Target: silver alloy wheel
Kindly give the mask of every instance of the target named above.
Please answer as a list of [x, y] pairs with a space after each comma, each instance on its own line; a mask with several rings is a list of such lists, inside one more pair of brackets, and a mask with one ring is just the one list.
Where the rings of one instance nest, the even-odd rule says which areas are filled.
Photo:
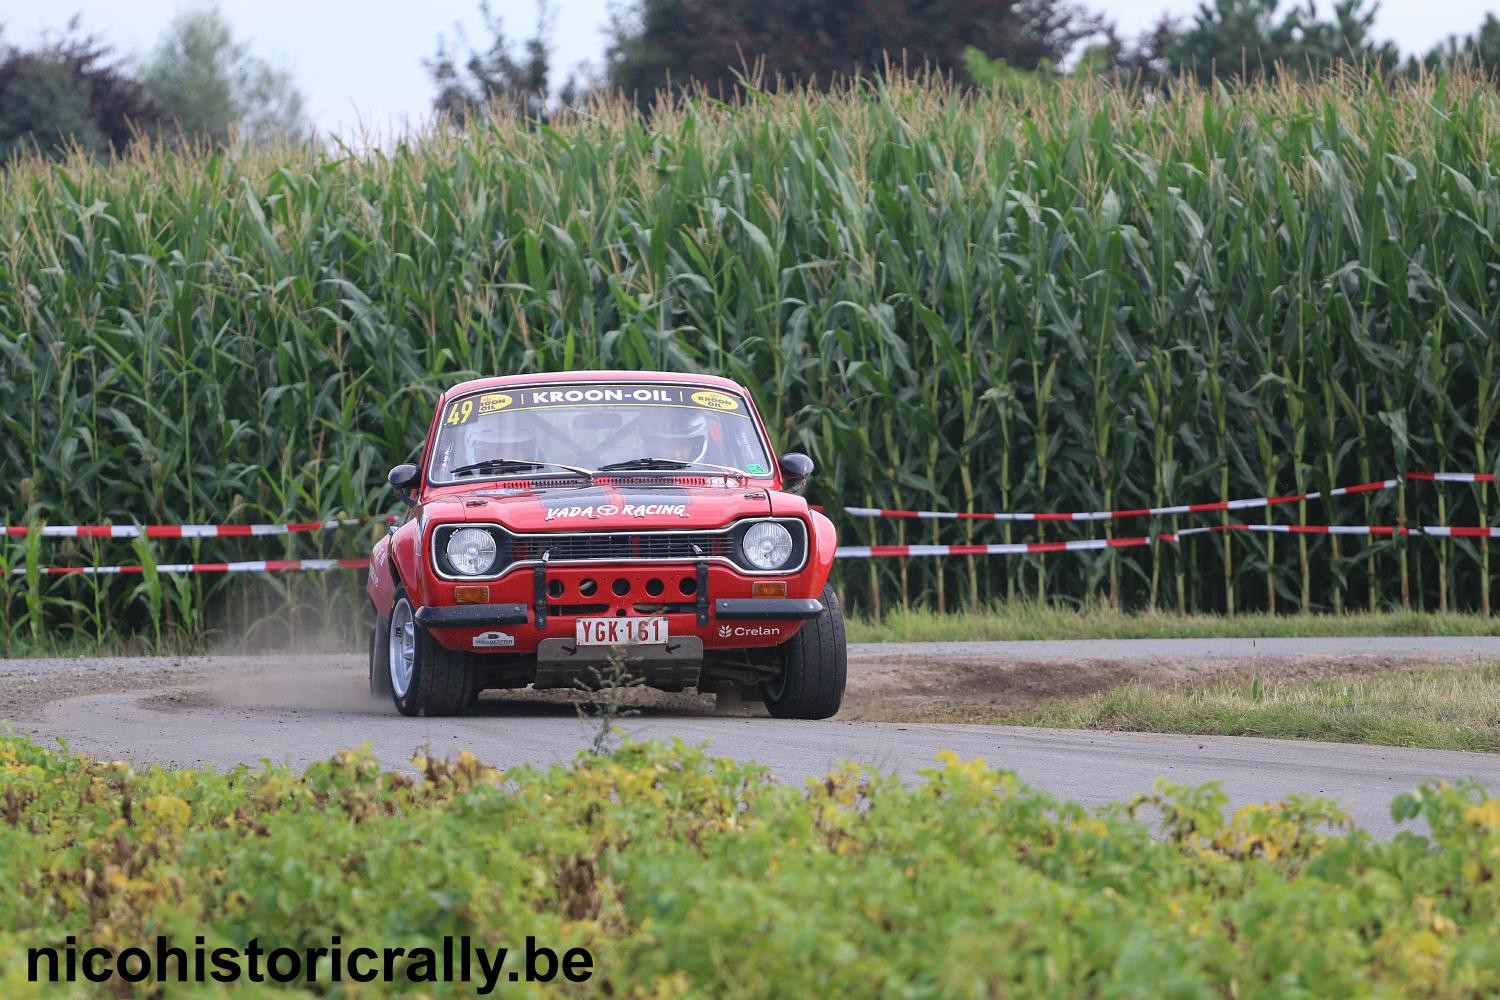
[[412, 608], [408, 600], [402, 596], [393, 608], [390, 623], [390, 639], [388, 645], [389, 671], [394, 695], [399, 698], [406, 694], [410, 685], [414, 668], [416, 640]]

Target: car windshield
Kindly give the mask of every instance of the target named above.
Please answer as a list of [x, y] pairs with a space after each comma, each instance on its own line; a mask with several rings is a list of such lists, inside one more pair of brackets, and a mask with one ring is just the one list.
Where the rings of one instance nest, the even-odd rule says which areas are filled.
[[439, 484], [491, 478], [546, 476], [605, 470], [668, 474], [674, 471], [739, 472], [753, 477], [771, 474], [770, 458], [745, 398], [734, 392], [682, 384], [627, 383], [623, 384], [565, 384], [516, 387], [471, 393], [450, 401], [441, 413], [427, 481]]

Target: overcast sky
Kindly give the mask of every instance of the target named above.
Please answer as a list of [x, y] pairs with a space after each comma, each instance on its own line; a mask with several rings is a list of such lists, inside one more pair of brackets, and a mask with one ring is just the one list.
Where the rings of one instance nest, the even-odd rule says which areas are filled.
[[[439, 34], [452, 34], [454, 23], [462, 24], [475, 41], [483, 38], [478, 0], [224, 0], [220, 5], [240, 37], [249, 41], [257, 54], [290, 71], [306, 96], [313, 120], [325, 131], [346, 131], [365, 125], [387, 135], [407, 124], [417, 124], [428, 112], [433, 88], [421, 62], [435, 51]], [[111, 41], [122, 54], [146, 52], [179, 9], [195, 5], [187, 0], [0, 0], [0, 28], [6, 41], [22, 44], [61, 30], [73, 14], [80, 14], [82, 27]], [[1472, 32], [1486, 13], [1500, 8], [1494, 0], [1384, 0], [1376, 22], [1377, 36], [1394, 40], [1405, 52], [1422, 51], [1447, 35]], [[553, 0], [552, 42], [555, 52], [557, 85], [579, 63], [600, 64], [610, 10], [625, 0]], [[1147, 29], [1164, 11], [1183, 18], [1198, 7], [1198, 0], [1085, 0], [1085, 6], [1108, 14], [1128, 37]], [[536, 21], [535, 0], [491, 0], [512, 38], [529, 38]], [[1331, 0], [1319, 0], [1319, 10], [1328, 11]]]

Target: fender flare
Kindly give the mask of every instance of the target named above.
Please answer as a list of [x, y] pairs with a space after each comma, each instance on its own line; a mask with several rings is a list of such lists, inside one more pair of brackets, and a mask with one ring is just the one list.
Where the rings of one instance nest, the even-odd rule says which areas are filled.
[[423, 571], [424, 565], [422, 550], [422, 525], [419, 519], [413, 519], [399, 526], [391, 538], [390, 546], [392, 570], [397, 582], [404, 586], [408, 595], [417, 607], [427, 603], [426, 575]]
[[807, 512], [813, 537], [811, 550], [814, 555], [811, 593], [821, 593], [829, 578], [835, 557], [837, 545], [837, 531], [832, 521], [821, 512], [809, 509]]
[[421, 525], [414, 520], [404, 523], [378, 540], [373, 547], [366, 591], [377, 617], [388, 613], [393, 603], [396, 589], [404, 586], [414, 602], [421, 603], [426, 597], [425, 577], [422, 572], [420, 541]]

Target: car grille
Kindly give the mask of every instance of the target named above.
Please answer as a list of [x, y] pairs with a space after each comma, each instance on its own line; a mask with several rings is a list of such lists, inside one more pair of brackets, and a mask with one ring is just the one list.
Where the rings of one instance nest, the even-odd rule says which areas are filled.
[[517, 536], [511, 542], [511, 558], [516, 561], [540, 560], [546, 552], [550, 563], [560, 563], [594, 560], [634, 561], [693, 560], [698, 558], [730, 555], [730, 538], [723, 533], [697, 532], [611, 533], [532, 536]]

